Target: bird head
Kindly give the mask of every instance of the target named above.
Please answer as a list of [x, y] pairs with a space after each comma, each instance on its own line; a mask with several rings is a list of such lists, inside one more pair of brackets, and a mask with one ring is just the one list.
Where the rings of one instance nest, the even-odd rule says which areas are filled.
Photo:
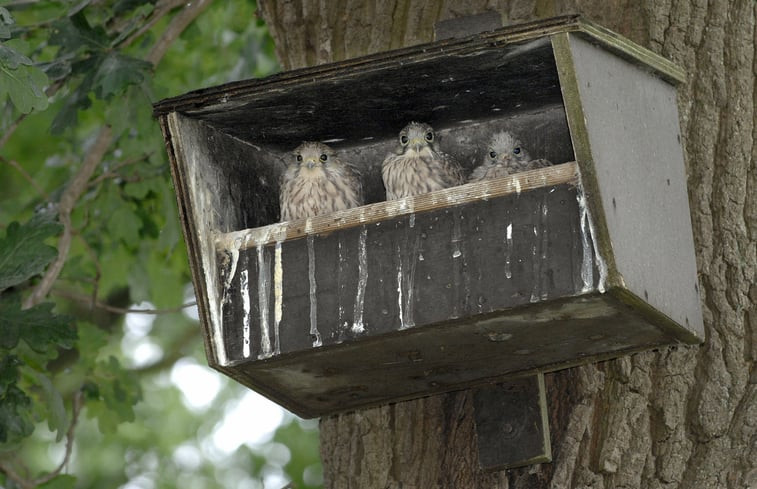
[[530, 160], [530, 156], [519, 140], [510, 133], [506, 131], [502, 131], [494, 134], [487, 149], [486, 161], [495, 166], [504, 166], [506, 167], [518, 162]]
[[403, 128], [399, 135], [399, 140], [402, 152], [407, 153], [411, 152], [419, 154], [425, 151], [429, 151], [433, 150], [433, 144], [435, 140], [435, 133], [432, 127], [424, 123], [412, 122]]
[[294, 150], [294, 156], [297, 164], [301, 170], [312, 172], [322, 170], [329, 164], [332, 163], [335, 157], [335, 152], [328, 146], [322, 143], [316, 142], [304, 142], [299, 147]]

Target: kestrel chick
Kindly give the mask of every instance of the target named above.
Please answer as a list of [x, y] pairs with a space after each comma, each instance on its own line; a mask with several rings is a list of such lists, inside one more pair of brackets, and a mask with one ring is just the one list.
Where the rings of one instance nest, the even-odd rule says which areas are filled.
[[282, 221], [294, 220], [333, 212], [363, 205], [362, 185], [357, 170], [349, 164], [340, 162], [334, 150], [327, 145], [317, 142], [305, 142], [294, 150], [291, 160], [280, 181], [280, 204]]
[[395, 154], [388, 155], [382, 163], [382, 176], [386, 192], [387, 201], [421, 194], [462, 184], [464, 180], [460, 166], [451, 156], [444, 153], [439, 150], [433, 128], [429, 124], [410, 122], [399, 134], [399, 146]]
[[475, 182], [508, 175], [523, 171], [545, 167], [552, 165], [549, 161], [542, 159], [532, 160], [528, 152], [517, 138], [507, 131], [503, 131], [494, 134], [489, 142], [483, 163], [475, 169], [469, 178], [469, 182]]

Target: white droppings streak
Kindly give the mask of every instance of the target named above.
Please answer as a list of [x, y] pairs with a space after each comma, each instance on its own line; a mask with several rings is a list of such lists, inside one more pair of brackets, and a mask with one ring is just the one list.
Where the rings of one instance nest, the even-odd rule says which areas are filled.
[[349, 323], [345, 319], [345, 315], [344, 298], [346, 286], [345, 281], [345, 277], [347, 265], [347, 258], [344, 251], [345, 246], [344, 241], [344, 236], [340, 236], [338, 239], [338, 259], [337, 284], [338, 314], [337, 325], [339, 330], [339, 334], [336, 341], [340, 343], [343, 341], [344, 334], [349, 327]]
[[415, 213], [411, 213], [409, 219], [409, 227], [412, 228], [414, 227], [415, 223]]
[[242, 303], [242, 308], [244, 313], [243, 318], [243, 357], [247, 359], [250, 355], [250, 311], [251, 307], [249, 293], [249, 287], [248, 270], [241, 270], [240, 277], [240, 288]]
[[605, 286], [607, 274], [607, 265], [599, 252], [595, 253], [596, 249], [596, 235], [592, 219], [583, 193], [579, 191], [578, 198], [579, 209], [581, 214], [581, 231], [583, 254], [581, 273], [583, 284], [582, 292], [587, 292], [594, 289], [593, 262], [598, 266], [599, 277], [596, 289], [601, 293], [605, 293]]
[[588, 222], [588, 212], [586, 208], [584, 196], [579, 193], [578, 200], [580, 212], [581, 237], [582, 243], [582, 251], [583, 253], [581, 269], [581, 276], [583, 284], [582, 291], [583, 293], [593, 290], [594, 286], [593, 269], [592, 265], [593, 259], [593, 253], [591, 243], [590, 228]]
[[233, 246], [226, 250], [229, 255], [229, 261], [228, 273], [225, 279], [222, 294], [222, 304], [227, 304], [230, 299], [230, 291], [232, 282], [235, 275], [238, 263], [242, 238], [237, 237], [233, 242]]
[[535, 304], [539, 299], [539, 286], [541, 269], [540, 271], [540, 263], [537, 256], [538, 252], [539, 237], [538, 235], [539, 231], [535, 225], [533, 231], [534, 237], [531, 248], [532, 254], [530, 262], [531, 262], [532, 279], [534, 284], [530, 298], [530, 302]]
[[548, 285], [545, 273], [545, 266], [547, 266], [547, 259], [549, 242], [548, 223], [547, 219], [548, 211], [548, 204], [546, 196], [545, 196], [539, 206], [539, 220], [537, 224], [534, 228], [534, 243], [532, 249], [533, 254], [532, 258], [533, 286], [530, 302], [534, 303], [548, 298]]
[[462, 240], [461, 223], [462, 216], [455, 211], [453, 217], [454, 218], [452, 236], [453, 251], [452, 256], [453, 260], [452, 264], [454, 293], [453, 294], [453, 306], [452, 317], [455, 318], [459, 317], [460, 292], [459, 290], [463, 264], [463, 260], [456, 260], [462, 253], [460, 246], [461, 238]]
[[505, 244], [506, 248], [505, 263], [505, 274], [508, 279], [512, 278], [511, 262], [512, 256], [513, 243], [512, 232], [512, 223], [509, 223], [506, 229], [506, 235]]
[[454, 259], [459, 258], [462, 254], [460, 243], [462, 239], [461, 226], [460, 219], [462, 218], [457, 214], [454, 215], [454, 220], [452, 236], [452, 243], [453, 247], [452, 258]]
[[[542, 229], [541, 244], [541, 251], [540, 262], [543, 267], [548, 265], [549, 236], [548, 223], [547, 215], [548, 217], [548, 203], [545, 195], [542, 210], [541, 222], [540, 224]], [[548, 300], [548, 283], [546, 275], [543, 272], [540, 277], [541, 291], [540, 300]]]
[[282, 254], [282, 245], [281, 241], [277, 241], [275, 245], [274, 278], [274, 340], [275, 338], [274, 352], [276, 355], [280, 354], [280, 324], [282, 317], [283, 291], [283, 277]]
[[361, 229], [359, 240], [358, 265], [358, 284], [354, 308], [354, 319], [352, 329], [353, 333], [364, 333], [363, 315], [365, 291], [367, 283], [368, 272], [367, 269], [367, 252], [366, 247], [367, 233], [367, 229], [364, 225]]
[[519, 196], [521, 193], [521, 187], [520, 183], [519, 178], [516, 177], [513, 181], [516, 190], [516, 194]]
[[[310, 304], [310, 334], [313, 341], [313, 347], [318, 347], [322, 345], [322, 339], [317, 327], [317, 287], [315, 275], [315, 263], [314, 242], [314, 238], [311, 234], [307, 236], [308, 258], [309, 296]], [[311, 221], [308, 218], [308, 223]]]
[[397, 248], [398, 263], [397, 280], [398, 305], [400, 329], [405, 329], [405, 324], [403, 314], [403, 283], [402, 262], [401, 251], [398, 243]]
[[265, 254], [265, 248], [263, 244], [256, 244], [258, 264], [258, 300], [260, 324], [261, 344], [261, 351], [257, 358], [266, 358], [271, 356], [272, 352], [271, 347], [269, 326], [268, 322], [269, 316], [269, 263], [266, 259]]

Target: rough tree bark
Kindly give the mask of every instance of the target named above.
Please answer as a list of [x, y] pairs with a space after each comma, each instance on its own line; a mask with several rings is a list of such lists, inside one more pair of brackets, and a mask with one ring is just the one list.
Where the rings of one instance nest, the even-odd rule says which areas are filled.
[[706, 331], [705, 345], [645, 353], [548, 375], [554, 462], [549, 464], [488, 474], [478, 471], [473, 427], [471, 394], [467, 392], [451, 393], [321, 420], [321, 446], [326, 488], [663, 488], [668, 489], [757, 488], [757, 283], [757, 84], [756, 31], [757, 3], [752, 0], [577, 0], [556, 3], [551, 0], [474, 0], [466, 2], [413, 0], [365, 1], [265, 0], [260, 9], [275, 40], [279, 58], [286, 69], [327, 62], [429, 41], [436, 21], [493, 9], [501, 12], [507, 24], [577, 11], [687, 68], [690, 76], [678, 93]]

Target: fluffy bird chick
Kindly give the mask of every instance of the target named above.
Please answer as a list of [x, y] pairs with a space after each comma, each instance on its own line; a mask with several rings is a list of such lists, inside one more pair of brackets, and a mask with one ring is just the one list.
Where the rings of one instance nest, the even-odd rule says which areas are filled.
[[359, 206], [363, 204], [362, 185], [357, 170], [349, 164], [341, 162], [332, 148], [320, 142], [305, 142], [294, 150], [291, 160], [280, 181], [280, 198], [281, 220], [285, 221], [310, 217]]
[[424, 123], [411, 122], [399, 133], [399, 146], [395, 154], [388, 155], [382, 163], [382, 177], [386, 191], [387, 201], [421, 194], [454, 186], [465, 183], [459, 163], [450, 156], [439, 150], [433, 128], [429, 125]]
[[503, 131], [494, 134], [489, 142], [483, 163], [474, 170], [469, 178], [469, 182], [476, 182], [484, 180], [513, 174], [518, 172], [545, 167], [552, 165], [549, 161], [542, 159], [533, 160], [517, 138], [507, 131]]

